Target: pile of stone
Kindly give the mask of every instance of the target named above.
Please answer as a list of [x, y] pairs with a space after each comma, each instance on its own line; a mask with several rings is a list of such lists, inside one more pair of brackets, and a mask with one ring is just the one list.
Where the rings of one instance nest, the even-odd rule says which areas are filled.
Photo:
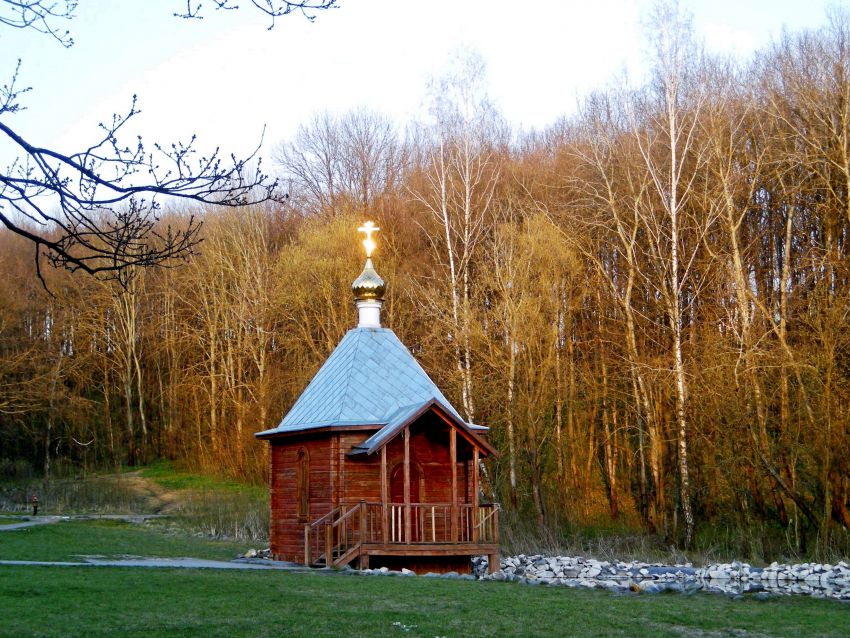
[[696, 568], [691, 563], [671, 565], [656, 563], [601, 561], [586, 557], [530, 555], [520, 555], [502, 558], [499, 571], [488, 575], [487, 556], [473, 558], [473, 571], [479, 579], [515, 581], [531, 585], [541, 584], [653, 593], [667, 590], [690, 592], [702, 590], [738, 595], [747, 593], [772, 594], [804, 594], [850, 601], [850, 565], [841, 561], [836, 565], [807, 563], [794, 565], [781, 565], [774, 563], [765, 568], [757, 568], [742, 562], [716, 563]]
[[271, 559], [272, 556], [270, 548], [263, 549], [257, 550], [252, 548], [248, 550], [243, 554], [238, 555], [237, 558], [246, 559]]
[[743, 591], [763, 591], [780, 594], [802, 594], [846, 600], [850, 600], [850, 565], [842, 561], [835, 565], [814, 563], [790, 564], [771, 563], [768, 567], [760, 568], [741, 562], [710, 564], [699, 570], [699, 576], [706, 584], [721, 588], [727, 587], [724, 583], [737, 583]]

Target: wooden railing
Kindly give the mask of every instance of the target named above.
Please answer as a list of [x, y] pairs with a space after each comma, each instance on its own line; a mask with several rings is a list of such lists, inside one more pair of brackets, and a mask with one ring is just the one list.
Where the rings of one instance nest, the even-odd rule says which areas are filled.
[[407, 507], [400, 503], [361, 503], [340, 506], [311, 524], [305, 524], [305, 564], [310, 565], [324, 557], [324, 564], [338, 566], [347, 564], [358, 555], [363, 544], [444, 544], [499, 543], [498, 504], [479, 505], [461, 504], [454, 506], [444, 503], [417, 503], [409, 505], [410, 523], [408, 528]]
[[339, 516], [341, 508], [337, 507], [312, 523], [304, 525], [304, 546], [305, 556], [304, 565], [313, 565], [314, 559], [318, 559], [321, 553], [323, 534], [326, 528], [334, 522]]

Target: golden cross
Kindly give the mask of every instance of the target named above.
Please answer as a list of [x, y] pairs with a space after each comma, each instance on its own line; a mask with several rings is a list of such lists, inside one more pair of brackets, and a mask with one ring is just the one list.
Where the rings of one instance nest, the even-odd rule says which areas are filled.
[[358, 232], [363, 232], [366, 236], [362, 243], [366, 251], [367, 258], [371, 257], [372, 253], [376, 246], [375, 242], [372, 238], [372, 233], [376, 232], [380, 230], [372, 221], [367, 221], [364, 225], [358, 228]]

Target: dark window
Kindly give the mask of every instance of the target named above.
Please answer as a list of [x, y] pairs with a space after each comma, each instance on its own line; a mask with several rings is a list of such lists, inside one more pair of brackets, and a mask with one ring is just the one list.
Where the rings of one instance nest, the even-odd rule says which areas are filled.
[[297, 514], [299, 522], [307, 522], [309, 518], [309, 455], [306, 449], [302, 447], [298, 450], [296, 460], [296, 484]]

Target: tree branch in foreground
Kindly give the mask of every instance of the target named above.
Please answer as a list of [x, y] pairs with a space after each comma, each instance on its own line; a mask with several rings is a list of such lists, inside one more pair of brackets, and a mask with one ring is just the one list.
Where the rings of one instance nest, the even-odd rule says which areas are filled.
[[[0, 134], [18, 150], [18, 158], [0, 173], [0, 224], [37, 244], [37, 259], [43, 256], [54, 266], [96, 274], [114, 275], [129, 266], [148, 266], [188, 257], [198, 242], [199, 223], [192, 218], [184, 229], [158, 228], [162, 200], [171, 197], [206, 204], [237, 206], [276, 199], [277, 183], [262, 172], [257, 149], [246, 158], [223, 158], [218, 148], [208, 156], [196, 152], [194, 135], [187, 143], [174, 143], [168, 149], [156, 144], [150, 153], [139, 138], [131, 145], [120, 143], [118, 133], [137, 113], [135, 96], [129, 111], [123, 115], [114, 115], [110, 124], [101, 124], [101, 137], [87, 148], [69, 155], [33, 145], [0, 120]], [[13, 80], [0, 95], [0, 116], [18, 109]]]

